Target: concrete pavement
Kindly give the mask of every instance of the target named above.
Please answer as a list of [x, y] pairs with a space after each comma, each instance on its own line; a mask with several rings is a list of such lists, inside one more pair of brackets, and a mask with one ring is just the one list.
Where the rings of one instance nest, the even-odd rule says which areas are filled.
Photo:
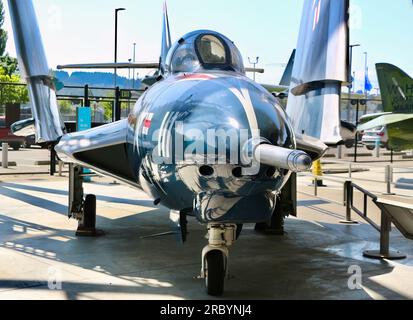
[[[160, 207], [155, 207], [143, 193], [122, 185], [110, 185], [111, 180], [95, 179], [95, 183], [85, 184], [85, 191], [98, 195], [98, 226], [106, 231], [106, 236], [99, 238], [76, 238], [74, 234], [77, 225], [75, 221], [67, 219], [67, 179], [40, 175], [35, 177], [1, 177], [0, 194], [0, 299], [210, 299], [205, 293], [203, 281], [195, 279], [200, 270], [201, 251], [206, 242], [204, 238], [205, 228], [194, 220], [190, 220], [188, 244], [180, 245], [173, 236], [145, 239], [141, 237], [171, 230], [167, 209]], [[232, 279], [227, 281], [224, 299], [413, 299], [413, 242], [404, 239], [398, 231], [392, 232], [391, 246], [409, 255], [408, 259], [399, 262], [373, 261], [361, 257], [363, 249], [378, 249], [378, 233], [368, 225], [345, 226], [338, 223], [344, 216], [344, 207], [300, 194], [299, 201], [299, 219], [291, 218], [286, 221], [287, 236], [263, 236], [255, 233], [252, 226], [246, 226], [241, 238], [230, 250], [230, 264]], [[360, 270], [362, 277], [362, 286], [360, 290], [350, 290], [352, 281], [351, 270]], [[300, 179], [299, 185], [305, 188], [306, 182]], [[334, 197], [337, 191], [324, 191]]]

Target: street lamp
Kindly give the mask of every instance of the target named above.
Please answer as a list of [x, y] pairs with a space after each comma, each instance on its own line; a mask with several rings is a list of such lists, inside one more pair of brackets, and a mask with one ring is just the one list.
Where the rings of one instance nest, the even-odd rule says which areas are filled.
[[349, 71], [349, 80], [352, 80], [348, 87], [349, 91], [349, 103], [347, 117], [347, 118], [350, 123], [350, 119], [351, 115], [350, 112], [351, 108], [351, 104], [350, 104], [352, 92], [352, 87], [354, 90], [355, 81], [355, 77], [352, 76], [353, 72], [352, 71], [353, 50], [354, 47], [360, 47], [361, 45], [359, 44], [349, 45]]
[[256, 79], [256, 65], [257, 65], [259, 61], [259, 57], [256, 57], [255, 60], [253, 60], [249, 57], [248, 56], [249, 63], [253, 65], [254, 66], [253, 77], [254, 82]]
[[[137, 62], [136, 61], [136, 43], [133, 43], [133, 63]], [[135, 89], [135, 69], [133, 69], [133, 83], [132, 88]]]
[[[115, 10], [115, 45], [114, 62], [117, 63], [118, 39], [118, 12], [127, 10], [124, 8], [118, 8], [116, 9]], [[117, 85], [117, 68], [115, 68], [114, 80], [115, 88]]]

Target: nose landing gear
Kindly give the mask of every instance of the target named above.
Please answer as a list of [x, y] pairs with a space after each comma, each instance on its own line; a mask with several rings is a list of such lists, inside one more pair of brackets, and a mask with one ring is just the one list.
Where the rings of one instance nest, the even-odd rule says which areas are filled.
[[236, 236], [237, 226], [233, 224], [208, 224], [208, 236], [209, 244], [202, 250], [202, 261], [201, 278], [205, 280], [207, 293], [212, 296], [218, 296], [223, 295], [225, 278], [229, 278], [229, 270], [228, 266], [229, 256], [229, 248], [235, 241], [237, 237]]

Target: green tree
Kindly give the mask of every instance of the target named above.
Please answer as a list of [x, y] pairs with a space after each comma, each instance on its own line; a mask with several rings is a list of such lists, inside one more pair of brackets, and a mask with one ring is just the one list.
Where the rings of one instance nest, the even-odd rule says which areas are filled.
[[7, 31], [4, 30], [3, 27], [5, 19], [5, 13], [3, 3], [4, 2], [0, 0], [0, 56], [3, 56], [5, 52], [8, 36]]
[[12, 104], [17, 103], [27, 103], [29, 100], [27, 87], [25, 85], [21, 84], [21, 80], [19, 76], [15, 74], [10, 76], [10, 75], [5, 74], [3, 70], [0, 70], [0, 105], [12, 103]]

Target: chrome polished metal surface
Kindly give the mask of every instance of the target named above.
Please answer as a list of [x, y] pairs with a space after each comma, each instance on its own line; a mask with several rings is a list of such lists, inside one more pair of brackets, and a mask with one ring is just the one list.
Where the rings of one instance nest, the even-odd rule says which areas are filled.
[[59, 113], [54, 85], [47, 62], [45, 53], [37, 20], [32, 1], [30, 0], [18, 0], [20, 1], [9, 0], [8, 2], [19, 65], [22, 76], [27, 81], [33, 116], [35, 118], [36, 136], [37, 143], [56, 142], [65, 133], [65, 126]]
[[329, 145], [334, 145], [342, 141], [340, 130], [340, 105], [341, 87], [349, 81], [348, 68], [349, 55], [348, 50], [349, 35], [348, 20], [349, 1], [321, 0], [304, 1], [303, 14], [298, 40], [288, 100], [287, 111], [295, 131], [298, 134], [314, 137]]

